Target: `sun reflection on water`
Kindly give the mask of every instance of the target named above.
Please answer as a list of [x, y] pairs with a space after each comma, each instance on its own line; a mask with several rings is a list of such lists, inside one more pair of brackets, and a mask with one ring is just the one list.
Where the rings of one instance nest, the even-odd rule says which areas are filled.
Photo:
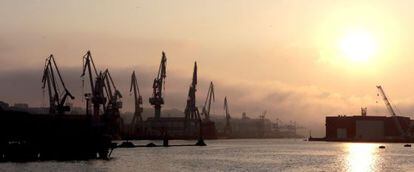
[[378, 149], [378, 145], [374, 144], [362, 143], [348, 143], [350, 144], [346, 144], [345, 148], [347, 153], [348, 153], [346, 157], [346, 163], [347, 171], [354, 172], [376, 171], [377, 170], [378, 162], [378, 155], [377, 153]]

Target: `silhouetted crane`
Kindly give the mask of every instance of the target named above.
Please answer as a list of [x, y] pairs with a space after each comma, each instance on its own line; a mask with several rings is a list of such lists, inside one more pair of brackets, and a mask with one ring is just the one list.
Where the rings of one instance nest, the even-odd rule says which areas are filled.
[[143, 102], [142, 101], [142, 97], [140, 94], [140, 93], [137, 80], [135, 73], [135, 71], [134, 70], [131, 76], [131, 81], [130, 92], [133, 92], [134, 98], [135, 111], [134, 114], [133, 118], [131, 122], [131, 132], [134, 133], [138, 127], [142, 133], [143, 128], [143, 123], [142, 114], [143, 110], [142, 106]]
[[108, 98], [108, 102], [106, 106], [106, 110], [108, 113], [112, 113], [116, 115], [119, 115], [119, 109], [122, 108], [122, 103], [120, 100], [121, 97], [122, 99], [122, 95], [118, 89], [117, 89], [115, 84], [108, 69], [106, 69], [103, 74], [105, 82], [106, 82], [105, 89], [106, 94]]
[[397, 116], [390, 102], [383, 89], [381, 85], [377, 85], [379, 86], [376, 86], [379, 91], [380, 92], [382, 96], [386, 106], [389, 112], [394, 120], [396, 126], [401, 136], [402, 137], [406, 137], [408, 136], [406, 132], [404, 132], [401, 126], [399, 121], [396, 116]]
[[[65, 106], [65, 103], [68, 97], [72, 99], [74, 99], [74, 97], [69, 91], [66, 87], [54, 58], [53, 54], [51, 54], [46, 60], [44, 69], [43, 73], [42, 82], [43, 84], [42, 89], [46, 89], [46, 85], [47, 86], [49, 98], [49, 113], [52, 114], [63, 114], [68, 111], [70, 111], [70, 107], [69, 106]], [[59, 85], [58, 83], [60, 80], [60, 84], [63, 88], [63, 96], [60, 94]], [[57, 81], [56, 82], [55, 73], [58, 75], [59, 81]]]
[[196, 94], [197, 88], [196, 90], [197, 82], [197, 64], [195, 61], [194, 66], [192, 82], [189, 88], [186, 106], [185, 111], [185, 115], [186, 127], [187, 127], [190, 120], [199, 120], [201, 119], [200, 116], [198, 109], [196, 105]]
[[202, 115], [204, 115], [205, 119], [205, 121], [210, 121], [210, 115], [211, 103], [215, 101], [214, 87], [213, 82], [210, 82], [210, 84], [207, 94], [206, 98], [202, 111]]
[[166, 65], [167, 59], [164, 52], [162, 52], [162, 56], [161, 61], [159, 68], [158, 73], [153, 83], [153, 92], [152, 97], [149, 98], [149, 100], [150, 104], [154, 106], [155, 112], [155, 119], [159, 119], [161, 114], [161, 105], [165, 104], [164, 103], [164, 100], [162, 95], [163, 85], [164, 83], [165, 85], [166, 71]]
[[[87, 115], [91, 115], [89, 106], [91, 102], [93, 106], [93, 115], [95, 116], [99, 116], [100, 112], [100, 110], [101, 104], [105, 112], [106, 98], [104, 95], [104, 90], [105, 84], [104, 77], [101, 71], [98, 75], [97, 71], [90, 52], [89, 50], [83, 57], [83, 71], [81, 77], [83, 77], [86, 75], [86, 71], [87, 69], [91, 89], [91, 93], [84, 94], [87, 101]], [[95, 78], [95, 82], [93, 81], [94, 77]], [[93, 73], [92, 71], [93, 68]], [[95, 77], [94, 76], [95, 73]]]
[[230, 115], [228, 105], [227, 97], [225, 97], [224, 102], [224, 108], [225, 112], [226, 122], [225, 126], [224, 131], [226, 134], [229, 134], [233, 131], [232, 130], [230, 123], [231, 116]]

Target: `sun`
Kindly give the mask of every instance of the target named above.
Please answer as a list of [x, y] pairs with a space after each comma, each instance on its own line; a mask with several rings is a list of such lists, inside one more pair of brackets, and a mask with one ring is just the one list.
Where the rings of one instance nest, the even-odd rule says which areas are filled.
[[366, 62], [376, 54], [378, 45], [377, 46], [377, 42], [374, 37], [370, 32], [363, 30], [352, 30], [347, 32], [346, 32], [342, 38], [340, 39], [339, 46], [340, 52], [342, 56], [352, 61], [357, 62]]

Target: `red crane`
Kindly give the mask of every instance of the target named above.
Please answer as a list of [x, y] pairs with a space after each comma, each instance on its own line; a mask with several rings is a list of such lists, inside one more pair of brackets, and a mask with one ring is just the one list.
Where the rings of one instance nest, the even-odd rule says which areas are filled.
[[394, 120], [396, 126], [401, 136], [402, 137], [406, 137], [408, 136], [406, 132], [404, 132], [399, 121], [395, 112], [390, 102], [383, 89], [381, 85], [378, 85], [377, 88], [381, 94], [383, 98], [385, 104], [389, 112]]

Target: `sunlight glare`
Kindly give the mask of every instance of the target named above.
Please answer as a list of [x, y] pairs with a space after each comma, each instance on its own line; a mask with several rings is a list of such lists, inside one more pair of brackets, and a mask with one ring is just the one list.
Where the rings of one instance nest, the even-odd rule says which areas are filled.
[[377, 50], [377, 43], [372, 34], [366, 31], [362, 30], [353, 30], [355, 31], [350, 31], [346, 33], [342, 39], [340, 41], [340, 48], [341, 52], [344, 57], [349, 59], [354, 62], [365, 62], [369, 60], [372, 56], [374, 56]]
[[378, 158], [376, 153], [377, 149], [378, 146], [376, 144], [362, 143], [349, 143], [351, 144], [347, 144], [348, 151], [347, 162], [347, 166], [348, 170], [347, 171], [355, 172], [374, 171], [377, 169], [377, 164]]

